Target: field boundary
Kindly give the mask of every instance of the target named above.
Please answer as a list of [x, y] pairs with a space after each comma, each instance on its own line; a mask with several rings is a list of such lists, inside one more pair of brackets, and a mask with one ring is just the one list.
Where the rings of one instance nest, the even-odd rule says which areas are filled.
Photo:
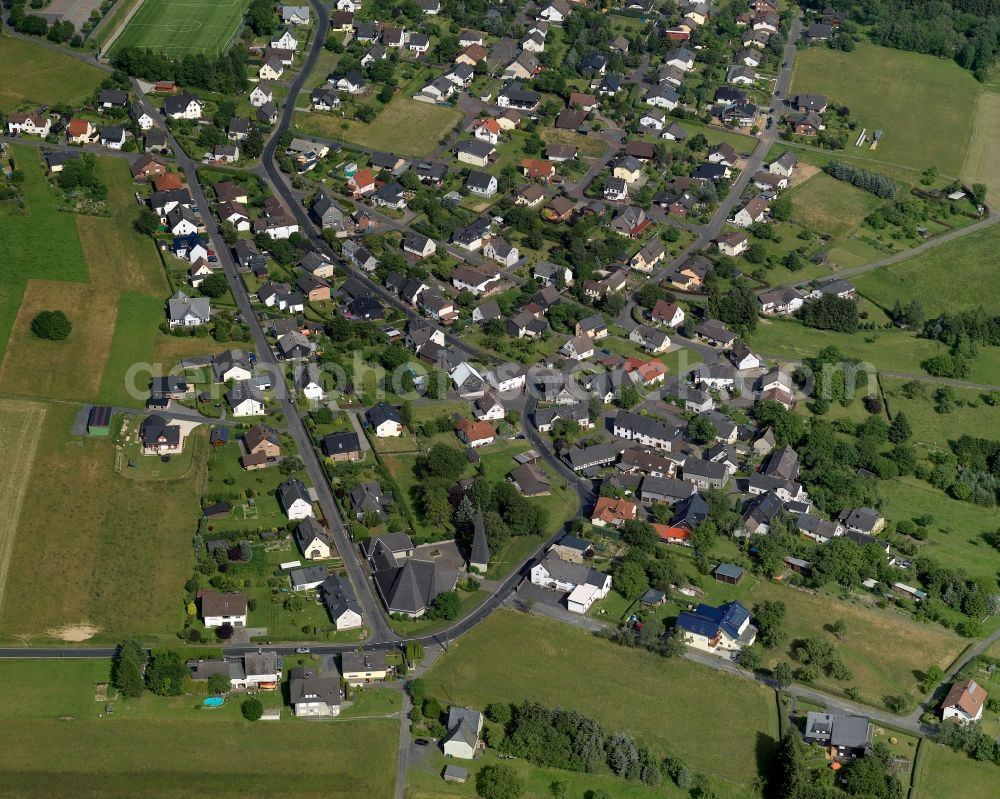
[[6, 456], [6, 478], [1, 484], [7, 501], [0, 505], [0, 608], [5, 598], [5, 587], [22, 507], [29, 482], [28, 478], [47, 410], [43, 403], [0, 398], [0, 416], [5, 412], [15, 413], [20, 412], [29, 416], [20, 427], [20, 435], [0, 441], [0, 449]]
[[977, 98], [975, 105], [975, 114], [969, 143], [961, 170], [961, 177], [969, 183], [982, 182], [993, 195], [992, 200], [996, 203], [996, 196], [1000, 191], [1000, 148], [995, 144], [996, 123], [1000, 123], [1000, 92], [982, 91]]
[[[136, 0], [119, 24], [116, 29], [112, 30], [111, 34], [104, 45], [98, 44], [98, 58], [106, 62], [105, 53], [109, 52], [146, 0]], [[92, 32], [91, 37], [95, 37], [101, 27], [100, 26]]]

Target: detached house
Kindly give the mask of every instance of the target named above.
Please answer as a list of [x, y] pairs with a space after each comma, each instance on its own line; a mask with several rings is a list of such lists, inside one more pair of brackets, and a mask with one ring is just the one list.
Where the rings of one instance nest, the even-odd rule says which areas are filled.
[[942, 721], [954, 720], [955, 723], [963, 724], [980, 721], [982, 717], [984, 707], [987, 697], [987, 692], [975, 680], [967, 679], [954, 683], [942, 703], [941, 707]]
[[584, 565], [563, 559], [550, 551], [541, 562], [532, 567], [530, 575], [530, 583], [561, 592], [568, 592], [567, 603], [570, 610], [577, 613], [585, 613], [595, 601], [605, 598], [611, 590], [612, 576], [597, 571]]
[[314, 516], [311, 497], [303, 482], [296, 478], [289, 478], [277, 488], [277, 497], [283, 511], [289, 520], [300, 520]]
[[402, 421], [396, 409], [386, 403], [381, 403], [366, 412], [366, 421], [377, 437], [399, 437], [403, 431]]
[[737, 226], [746, 228], [751, 226], [756, 223], [764, 221], [769, 206], [767, 201], [762, 195], [758, 195], [743, 206], [735, 215], [732, 221]]
[[734, 601], [715, 607], [700, 603], [694, 611], [682, 611], [677, 620], [677, 628], [687, 646], [715, 654], [736, 654], [755, 642], [757, 630], [750, 622], [750, 612], [742, 604]]
[[206, 590], [200, 590], [198, 594], [204, 626], [211, 628], [217, 628], [227, 624], [233, 627], [245, 627], [247, 622], [248, 604], [246, 594], [242, 592], [234, 593], [228, 593]]
[[615, 527], [619, 527], [627, 521], [634, 520], [636, 516], [637, 506], [632, 502], [611, 497], [599, 497], [591, 516], [591, 521], [595, 526], [602, 527], [609, 525]]

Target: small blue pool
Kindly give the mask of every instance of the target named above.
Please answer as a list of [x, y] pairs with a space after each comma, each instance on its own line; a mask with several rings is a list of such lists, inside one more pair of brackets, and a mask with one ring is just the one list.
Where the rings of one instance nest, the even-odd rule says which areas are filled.
[[223, 705], [226, 700], [222, 697], [208, 697], [203, 700], [203, 706], [213, 707], [217, 707]]

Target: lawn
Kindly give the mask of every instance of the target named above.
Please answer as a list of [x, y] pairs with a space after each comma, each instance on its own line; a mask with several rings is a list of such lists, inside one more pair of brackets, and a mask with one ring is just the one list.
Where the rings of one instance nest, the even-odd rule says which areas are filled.
[[953, 312], [982, 306], [995, 308], [1000, 302], [1000, 294], [995, 277], [995, 260], [1000, 244], [1000, 226], [994, 225], [947, 243], [899, 263], [873, 270], [857, 277], [854, 281], [860, 293], [885, 308], [891, 309], [897, 300], [905, 303], [914, 298], [923, 304], [928, 319], [945, 311]]
[[[65, 104], [78, 105], [85, 101], [99, 86], [105, 74], [94, 66], [84, 63], [42, 43], [36, 44], [22, 39], [0, 34], [0, 112], [15, 111], [23, 105], [36, 106], [40, 104], [53, 105]], [[25, 69], [25, 64], [30, 64], [30, 69]]]
[[832, 102], [847, 105], [860, 126], [884, 131], [884, 139], [875, 152], [848, 145], [848, 152], [860, 158], [898, 164], [919, 169], [935, 166], [944, 173], [957, 176], [962, 169], [973, 128], [974, 110], [980, 87], [972, 75], [951, 60], [862, 43], [852, 53], [826, 48], [808, 48], [799, 52], [795, 62], [790, 96], [800, 93], [826, 94]]
[[346, 120], [334, 115], [308, 112], [295, 112], [294, 123], [297, 130], [305, 134], [354, 143], [404, 156], [428, 156], [462, 119], [462, 113], [457, 109], [418, 102], [407, 97], [397, 96], [384, 109], [372, 123], [368, 124], [355, 120]]
[[129, 47], [148, 48], [164, 52], [175, 57], [189, 53], [201, 53], [213, 56], [227, 49], [242, 22], [249, 0], [224, 0], [218, 3], [196, 2], [177, 3], [170, 0], [143, 0], [142, 5], [111, 45], [111, 52]]
[[988, 200], [995, 201], [1000, 188], [1000, 149], [996, 144], [996, 131], [1000, 121], [1000, 93], [993, 91], [983, 91], [978, 98], [972, 137], [966, 156], [961, 175], [967, 181], [984, 183], [988, 188]]
[[[13, 292], [20, 288], [20, 306], [0, 373], [0, 386], [13, 393], [49, 398], [88, 401], [100, 399], [136, 405], [142, 396], [130, 396], [123, 382], [130, 365], [152, 359], [157, 327], [163, 318], [163, 302], [168, 291], [160, 260], [152, 241], [133, 230], [134, 188], [126, 160], [117, 158], [98, 159], [98, 170], [108, 188], [107, 217], [72, 215], [57, 209], [58, 193], [45, 182], [36, 151], [17, 148], [16, 157], [24, 174], [28, 216], [0, 216], [0, 239], [7, 223], [13, 224], [14, 269], [0, 279], [0, 286], [9, 281]], [[29, 330], [33, 315], [43, 309], [64, 309], [74, 326], [66, 342], [38, 340]], [[40, 248], [55, 254], [49, 261], [38, 262], [36, 253]], [[44, 371], [34, 367], [41, 361], [49, 365]], [[126, 299], [120, 308], [119, 297], [124, 291]]]
[[[483, 707], [491, 701], [518, 701], [530, 699], [581, 711], [601, 723], [606, 733], [628, 731], [659, 755], [673, 754], [685, 760], [694, 771], [704, 771], [742, 786], [748, 786], [771, 754], [777, 739], [777, 717], [773, 693], [761, 686], [699, 667], [681, 659], [666, 661], [647, 652], [621, 648], [568, 625], [499, 609], [471, 632], [451, 645], [449, 652], [439, 657], [426, 675], [428, 694], [444, 702]], [[705, 707], [726, 706], [725, 715], [704, 712]]]
[[817, 233], [826, 234], [836, 237], [843, 236], [861, 223], [866, 216], [883, 203], [874, 195], [856, 188], [848, 183], [836, 180], [823, 173], [818, 173], [788, 193], [793, 205], [792, 221]]
[[[235, 701], [216, 711], [196, 710], [197, 696], [161, 698], [148, 694], [137, 700], [117, 700], [113, 715], [98, 718], [105, 705], [94, 701], [94, 683], [106, 681], [110, 666], [106, 660], [6, 662], [0, 665], [0, 689], [7, 755], [0, 770], [4, 795], [64, 797], [145, 796], [167, 797], [288, 795], [289, 791], [288, 763], [295, 761], [294, 796], [345, 799], [361, 796], [383, 799], [392, 797], [399, 722], [394, 719], [306, 722], [293, 719], [286, 707], [279, 722], [253, 724], [240, 719]], [[266, 705], [280, 700], [279, 693], [261, 695]]]
[[917, 777], [916, 789], [911, 795], [911, 799], [957, 799], [961, 797], [985, 797], [995, 793], [1000, 775], [996, 765], [990, 762], [981, 762], [942, 746], [925, 741], [921, 748], [920, 767]]
[[[62, 627], [92, 624], [100, 641], [116, 641], [126, 634], [168, 634], [179, 628], [183, 617], [182, 586], [191, 573], [194, 560], [190, 541], [197, 527], [198, 502], [205, 469], [199, 461], [187, 476], [173, 481], [136, 481], [114, 474], [115, 447], [111, 438], [70, 439], [69, 433], [77, 408], [69, 404], [50, 404], [32, 467], [21, 474], [27, 486], [0, 614], [0, 636], [26, 638], [58, 637]], [[57, 586], [59, 590], [39, 590], [39, 586]]]
[[[825, 347], [835, 346], [845, 355], [873, 365], [878, 369], [923, 375], [921, 362], [943, 350], [943, 345], [902, 330], [888, 330], [847, 334], [809, 328], [794, 320], [778, 319], [766, 319], [758, 322], [757, 328], [750, 341], [755, 351], [773, 358], [792, 360], [798, 360], [815, 355]], [[991, 348], [983, 348], [975, 362], [967, 381], [1000, 385], [1000, 359], [994, 358]]]

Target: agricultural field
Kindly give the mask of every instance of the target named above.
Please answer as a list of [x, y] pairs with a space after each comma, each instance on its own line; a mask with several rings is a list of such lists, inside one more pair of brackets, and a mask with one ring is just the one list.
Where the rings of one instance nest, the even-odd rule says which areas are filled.
[[946, 174], [957, 176], [962, 170], [972, 135], [976, 100], [981, 88], [972, 75], [950, 60], [866, 44], [849, 53], [823, 47], [805, 48], [796, 56], [790, 96], [800, 93], [824, 93], [835, 103], [848, 105], [853, 118], [869, 130], [882, 129], [886, 135], [876, 151], [853, 147], [852, 141], [845, 153], [877, 164], [883, 162], [921, 170], [933, 165]]
[[[123, 379], [132, 363], [151, 360], [168, 289], [159, 257], [152, 242], [132, 229], [134, 190], [126, 160], [117, 158], [98, 159], [98, 170], [108, 189], [107, 205], [110, 216], [72, 215], [58, 209], [59, 193], [46, 183], [36, 149], [15, 147], [15, 158], [26, 176], [24, 185], [27, 216], [0, 211], [0, 239], [10, 227], [14, 269], [5, 271], [0, 283], [11, 285], [7, 303], [18, 301], [8, 329], [4, 313], [0, 317], [0, 353], [7, 351], [0, 368], [0, 387], [13, 393], [48, 398], [86, 401], [101, 400], [136, 406], [142, 398], [129, 393]], [[43, 341], [30, 332], [31, 319], [39, 310], [64, 309], [74, 326], [70, 337], [64, 342]], [[43, 249], [54, 256], [39, 263], [36, 253]], [[50, 365], [45, 371], [34, 368], [40, 361]]]
[[418, 102], [407, 97], [397, 96], [384, 109], [372, 123], [366, 124], [356, 120], [345, 120], [336, 115], [310, 112], [295, 112], [294, 126], [300, 133], [353, 143], [406, 156], [428, 156], [440, 143], [441, 139], [449, 134], [463, 118], [460, 110]]
[[[168, 634], [179, 628], [183, 619], [182, 588], [194, 565], [191, 540], [197, 525], [200, 492], [204, 476], [204, 458], [193, 458], [188, 472], [174, 480], [132, 480], [114, 472], [115, 446], [112, 438], [69, 438], [77, 408], [74, 404], [49, 404], [32, 465], [24, 470], [25, 494], [0, 612], [0, 637], [27, 641], [51, 639], [118, 641], [124, 634]], [[59, 586], [59, 590], [40, 591], [38, 586]], [[72, 564], [73, 579], [67, 579], [67, 564]]]
[[[189, 798], [193, 786], [217, 796], [277, 795], [288, 792], [287, 762], [297, 761], [294, 796], [345, 799], [361, 795], [375, 799], [389, 799], [393, 793], [394, 769], [370, 767], [372, 762], [394, 763], [399, 733], [398, 719], [346, 719], [317, 724], [297, 720], [284, 708], [281, 721], [266, 723], [266, 730], [239, 717], [238, 705], [230, 702], [217, 711], [198, 710], [198, 697], [184, 696], [162, 698], [147, 694], [136, 700], [116, 700], [113, 714], [99, 718], [105, 703], [95, 701], [95, 684], [108, 680], [110, 664], [104, 660], [6, 662], [0, 665], [0, 695], [8, 755], [0, 769], [6, 796], [92, 797], [134, 795]], [[280, 693], [261, 694], [267, 705], [281, 701]], [[52, 749], [60, 751], [60, 758], [51, 758]]]
[[961, 173], [961, 177], [970, 182], [981, 182], [987, 186], [987, 200], [995, 202], [1000, 191], [1000, 149], [997, 145], [995, 133], [1000, 123], [1000, 93], [993, 91], [982, 91], [977, 101], [972, 137]]
[[[24, 105], [35, 106], [39, 104], [56, 105], [67, 104], [78, 105], [95, 92], [104, 77], [104, 73], [92, 65], [84, 63], [51, 47], [0, 34], [0, 113], [17, 110]], [[25, 64], [31, 64], [31, 69], [25, 69]]]
[[920, 300], [929, 319], [945, 311], [955, 312], [980, 306], [995, 307], [1000, 301], [995, 278], [995, 258], [1000, 245], [1000, 226], [992, 225], [899, 263], [873, 270], [853, 280], [860, 293], [882, 307], [891, 309], [896, 301]]
[[217, 3], [168, 0], [143, 0], [142, 5], [111, 45], [110, 52], [130, 47], [148, 48], [162, 51], [174, 57], [190, 53], [202, 53], [212, 56], [227, 49], [238, 30], [250, 0], [223, 0]]
[[[477, 628], [451, 645], [449, 652], [439, 657], [426, 675], [428, 694], [444, 702], [483, 707], [491, 701], [518, 701], [529, 699], [580, 711], [600, 722], [606, 731], [628, 731], [658, 754], [679, 756], [695, 771], [703, 771], [742, 788], [747, 788], [777, 741], [777, 716], [773, 693], [762, 686], [700, 667], [682, 659], [666, 660], [644, 651], [624, 649], [575, 628], [553, 621], [499, 609]], [[726, 718], [702, 711], [704, 706], [727, 706]], [[710, 748], [702, 744], [709, 739], [714, 743]]]

